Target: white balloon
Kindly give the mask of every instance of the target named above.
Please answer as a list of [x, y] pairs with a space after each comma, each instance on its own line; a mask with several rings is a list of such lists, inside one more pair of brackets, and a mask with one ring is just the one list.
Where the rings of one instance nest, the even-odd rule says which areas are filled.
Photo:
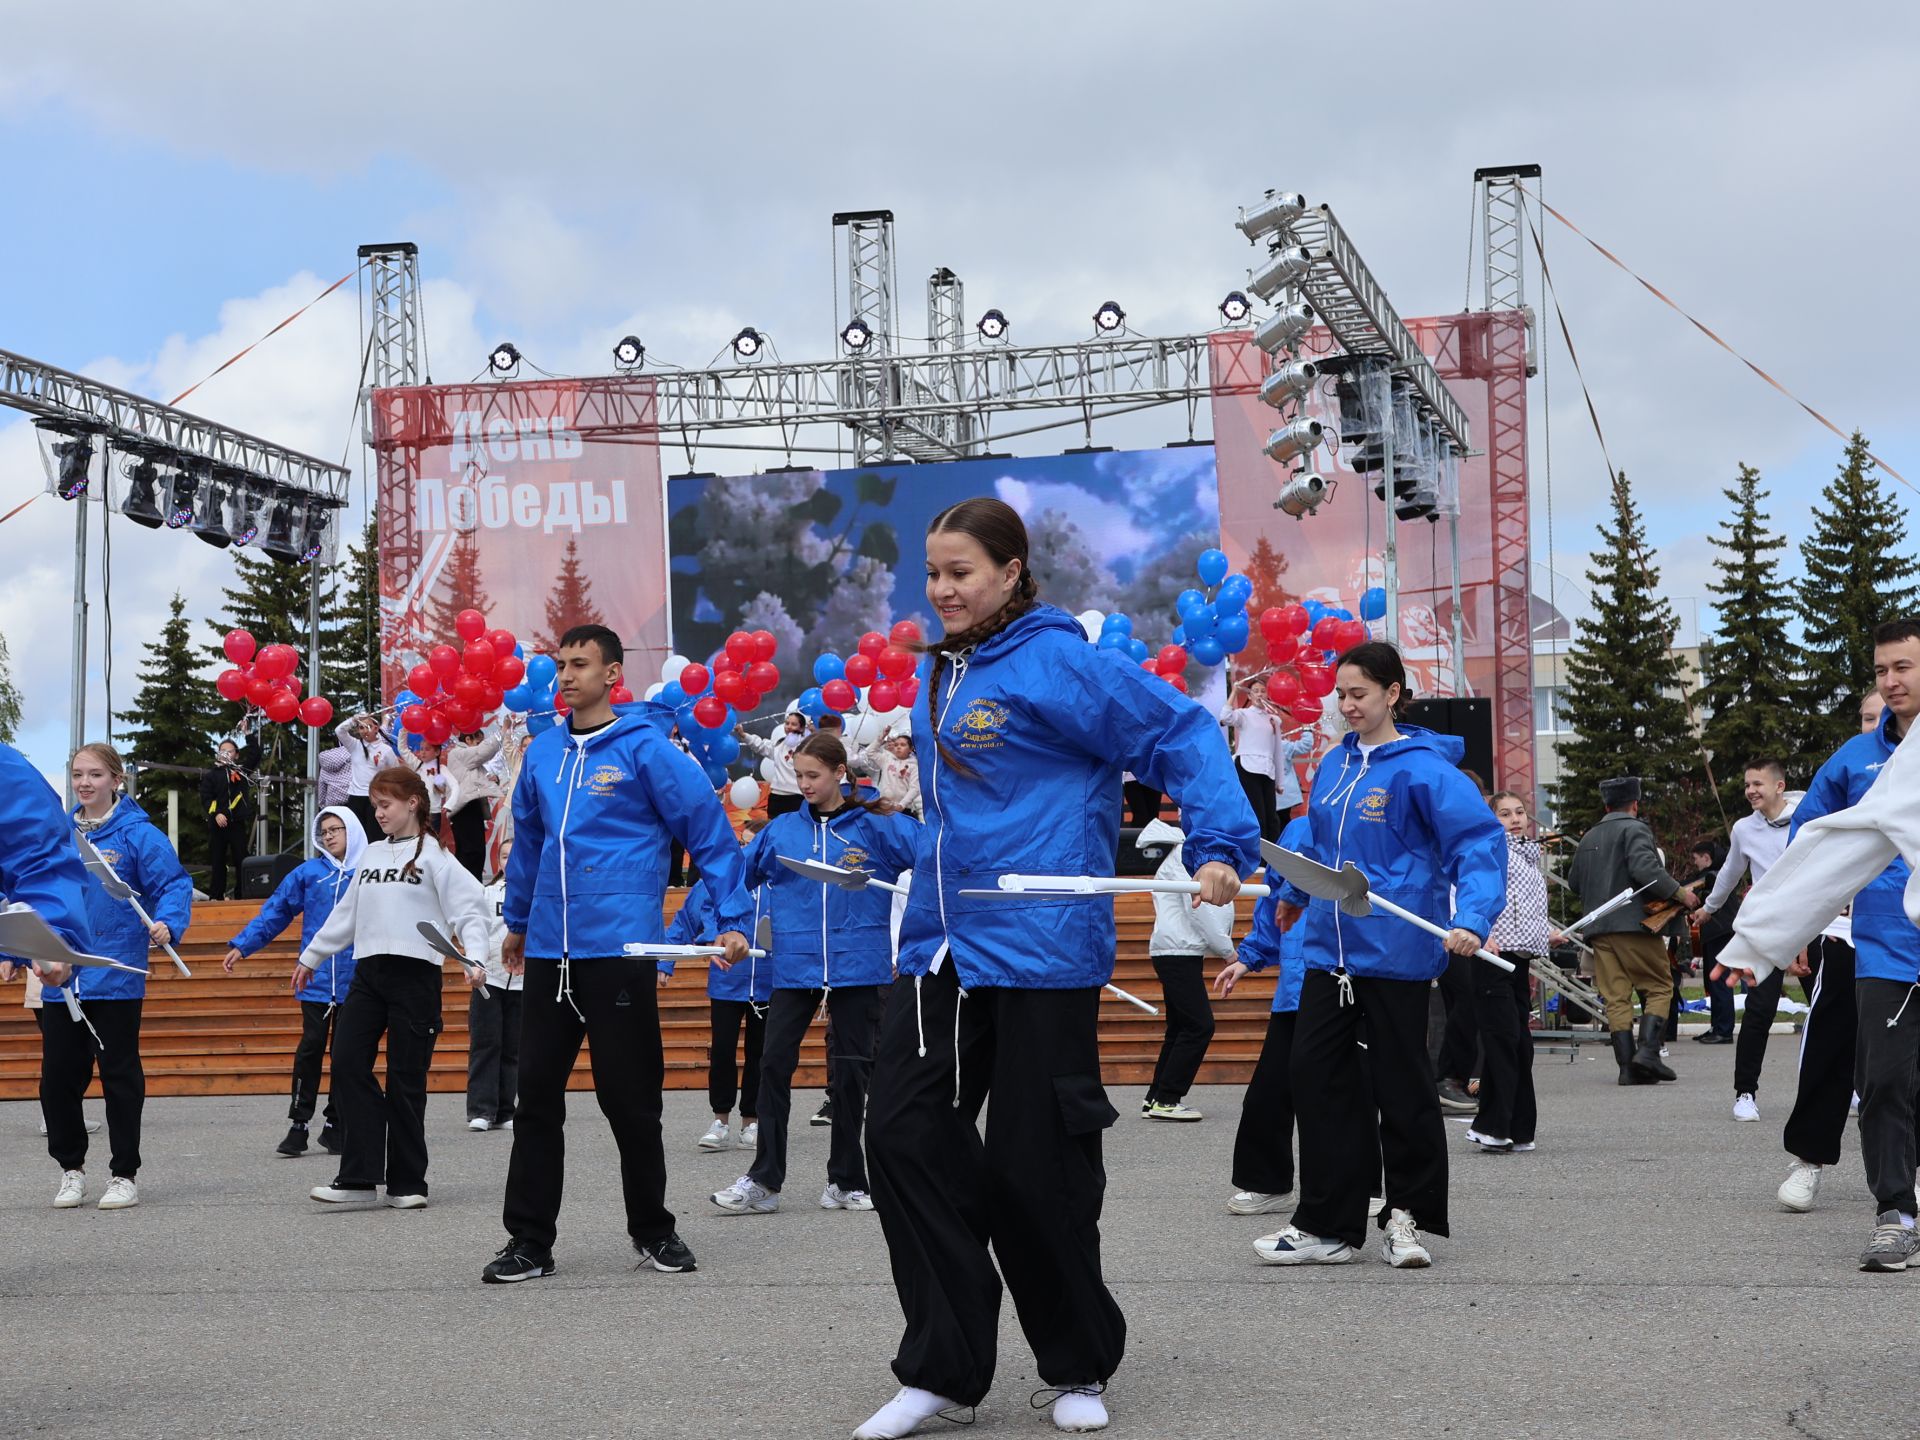
[[864, 748], [879, 736], [885, 718], [870, 711], [848, 712], [843, 718], [845, 738], [849, 748]]
[[1105, 619], [1104, 613], [1092, 608], [1079, 614], [1076, 618], [1089, 640], [1094, 641], [1098, 639]]
[[762, 778], [770, 783], [776, 778], [776, 770], [773, 759], [769, 758], [761, 761], [759, 768], [759, 772]]
[[751, 778], [743, 777], [733, 781], [729, 794], [736, 809], [747, 810], [759, 803], [761, 792], [759, 783]]
[[660, 673], [661, 683], [677, 682], [682, 671], [692, 662], [684, 655], [674, 654], [663, 665]]
[[662, 681], [649, 686], [644, 693], [643, 698], [650, 701], [655, 699], [664, 690], [666, 682]]

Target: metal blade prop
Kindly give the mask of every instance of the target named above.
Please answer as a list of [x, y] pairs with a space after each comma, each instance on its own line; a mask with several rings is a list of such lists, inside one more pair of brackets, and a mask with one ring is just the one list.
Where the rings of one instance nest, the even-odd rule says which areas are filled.
[[[1336, 902], [1343, 913], [1360, 918], [1377, 908], [1444, 940], [1449, 930], [1370, 892], [1368, 878], [1349, 861], [1338, 871], [1263, 839], [1260, 848], [1270, 868], [1311, 896]], [[1513, 963], [1483, 947], [1474, 954], [1511, 974], [1516, 968]]]
[[[1197, 895], [1202, 890], [1199, 882], [1147, 878], [1050, 875], [1007, 873], [998, 877], [996, 889], [963, 889], [959, 893], [965, 897], [999, 900], [1095, 897], [1137, 893], [1155, 893]], [[1243, 884], [1238, 893], [1249, 898], [1263, 898], [1271, 888], [1263, 884]]]
[[[726, 952], [720, 945], [634, 942], [623, 946], [623, 954], [638, 958], [673, 959], [723, 958]], [[746, 953], [751, 958], [765, 958], [767, 951], [761, 948], [749, 948]]]
[[809, 859], [796, 859], [780, 856], [781, 863], [803, 877], [851, 891], [872, 888], [900, 896], [909, 892], [907, 886], [882, 881], [864, 872], [845, 868], [822, 861]]
[[[150, 928], [155, 923], [140, 902], [137, 893], [119, 877], [111, 865], [100, 853], [87, 836], [76, 834], [76, 840], [84, 865], [100, 882], [111, 898], [122, 900], [131, 906], [142, 923]], [[191, 978], [191, 972], [170, 942], [161, 946], [183, 977]]]
[[0, 953], [42, 963], [59, 963], [77, 967], [112, 968], [144, 976], [148, 971], [110, 958], [73, 950], [39, 913], [23, 902], [0, 908]]
[[[422, 921], [417, 923], [417, 930], [435, 951], [461, 964], [469, 973], [486, 971], [484, 962], [466, 956], [456, 948], [449, 937], [430, 922]], [[484, 997], [491, 998], [484, 986], [478, 993]]]
[[1627, 904], [1631, 903], [1656, 881], [1638, 889], [1628, 888], [1561, 930], [1564, 935], [1573, 936], [1590, 923]]

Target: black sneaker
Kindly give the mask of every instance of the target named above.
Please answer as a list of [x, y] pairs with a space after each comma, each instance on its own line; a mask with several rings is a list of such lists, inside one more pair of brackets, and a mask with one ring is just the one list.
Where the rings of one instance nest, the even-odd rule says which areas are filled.
[[635, 1249], [641, 1258], [641, 1266], [651, 1264], [654, 1269], [668, 1273], [694, 1272], [697, 1268], [693, 1253], [674, 1231], [659, 1241], [646, 1244], [635, 1242]]
[[551, 1252], [524, 1241], [513, 1240], [501, 1249], [494, 1260], [483, 1269], [482, 1282], [490, 1284], [510, 1284], [555, 1274], [556, 1268]]
[[1475, 1112], [1479, 1108], [1477, 1099], [1469, 1094], [1457, 1080], [1450, 1078], [1444, 1078], [1437, 1083], [1437, 1094], [1440, 1105], [1445, 1110], [1457, 1112]]
[[810, 1126], [817, 1127], [824, 1127], [831, 1126], [833, 1118], [831, 1099], [824, 1100], [819, 1108], [809, 1121]]
[[326, 1122], [319, 1136], [319, 1145], [329, 1153], [337, 1156], [342, 1153], [343, 1145], [340, 1130], [331, 1122]]
[[297, 1157], [305, 1154], [308, 1148], [308, 1131], [306, 1125], [296, 1122], [290, 1128], [286, 1136], [276, 1148], [276, 1154], [287, 1157]]

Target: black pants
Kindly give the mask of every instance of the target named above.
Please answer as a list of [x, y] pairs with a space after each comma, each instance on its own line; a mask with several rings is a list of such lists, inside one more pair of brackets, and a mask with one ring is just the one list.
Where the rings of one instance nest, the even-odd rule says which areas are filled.
[[571, 961], [572, 1004], [560, 994], [560, 962], [555, 959], [527, 959], [522, 1020], [520, 1092], [502, 1216], [509, 1236], [548, 1249], [554, 1244], [564, 1188], [566, 1088], [583, 1040], [589, 1038], [595, 1097], [612, 1130], [621, 1158], [622, 1186], [629, 1233], [635, 1244], [650, 1245], [673, 1233], [675, 1220], [665, 1201], [666, 1168], [661, 1125], [664, 1068], [654, 961], [621, 956]]
[[495, 1126], [513, 1117], [518, 1085], [523, 991], [488, 986], [484, 997], [475, 991], [469, 999], [469, 1048], [466, 1114], [469, 1120], [484, 1119]]
[[[765, 1009], [744, 1001], [710, 998], [709, 1103], [716, 1117], [730, 1114], [738, 1097], [741, 1119], [747, 1123], [757, 1119], [767, 1015]], [[745, 1054], [742, 1063], [736, 1068], [737, 1049], [743, 1027], [745, 1032]]]
[[1727, 979], [1713, 980], [1712, 973], [1719, 956], [1731, 939], [1730, 934], [1702, 943], [1701, 972], [1709, 1010], [1710, 1030], [1717, 1035], [1731, 1038], [1735, 1032], [1735, 1010], [1732, 987]]
[[1386, 1205], [1380, 1224], [1394, 1208], [1410, 1211], [1420, 1228], [1441, 1236], [1449, 1235], [1447, 1145], [1426, 1042], [1429, 982], [1352, 977], [1353, 1003], [1343, 1005], [1332, 973], [1310, 968], [1305, 975], [1293, 1049], [1291, 1075], [1300, 1141], [1301, 1201], [1292, 1222], [1305, 1232], [1359, 1246], [1365, 1239], [1372, 1156], [1353, 1139], [1371, 1129], [1377, 1112]]
[[[302, 1125], [311, 1120], [317, 1105], [320, 1076], [331, 1036], [336, 1033], [340, 1009], [325, 1002], [301, 1000], [302, 1032], [294, 1055], [289, 1119]], [[330, 1092], [324, 1111], [325, 1123], [334, 1124], [337, 1118], [333, 1100]]]
[[103, 1090], [110, 1149], [110, 1175], [116, 1178], [136, 1179], [141, 1164], [140, 1144], [146, 1082], [138, 1046], [143, 999], [82, 1001], [84, 1014], [100, 1037], [97, 1043], [85, 1024], [74, 1020], [64, 1002], [50, 1000], [36, 1013], [42, 1036], [43, 1058], [39, 1092], [50, 1156], [65, 1170], [83, 1169], [89, 1143], [81, 1104], [97, 1065]]
[[369, 843], [377, 843], [385, 838], [384, 833], [379, 827], [370, 796], [364, 795], [348, 795], [346, 802], [348, 808], [360, 821]]
[[1206, 957], [1198, 955], [1153, 956], [1152, 965], [1161, 983], [1166, 1015], [1165, 1034], [1146, 1099], [1169, 1103], [1180, 1101], [1190, 1090], [1216, 1029], [1204, 974]]
[[207, 827], [210, 871], [208, 885], [209, 899], [217, 901], [226, 899], [229, 861], [233, 865], [234, 893], [239, 894], [242, 864], [248, 856], [248, 833], [250, 826], [242, 816], [230, 815], [225, 828], [209, 820]]
[[1859, 1127], [1863, 1163], [1877, 1211], [1896, 1210], [1912, 1216], [1916, 1210], [1915, 1088], [1920, 1081], [1920, 988], [1901, 981], [1866, 978], [1856, 980], [1857, 1034], [1854, 1083], [1861, 1096]]
[[[1771, 1027], [1777, 1013], [1786, 977], [1785, 970], [1774, 970], [1764, 981], [1748, 990], [1735, 1048], [1734, 1085], [1735, 1094], [1757, 1094]], [[1803, 994], [1808, 993], [1803, 983]]]
[[[867, 1149], [875, 1196], [906, 1328], [892, 1369], [900, 1380], [972, 1406], [987, 1395], [994, 1374], [1002, 1274], [1035, 1357], [1042, 1384], [1055, 1387], [1103, 1382], [1117, 1370], [1125, 1348], [1125, 1320], [1102, 1278], [1098, 1228], [1106, 1184], [1101, 1135], [1118, 1117], [1100, 1083], [1097, 1031], [1100, 990], [977, 989], [962, 998], [951, 958], [937, 975], [896, 979], [888, 995], [876, 1055]], [[984, 1142], [975, 1121], [991, 1094]]]
[[1446, 1022], [1439, 1052], [1434, 1067], [1438, 1077], [1455, 1079], [1463, 1084], [1480, 1073], [1478, 1016], [1474, 1000], [1474, 968], [1477, 963], [1469, 957], [1449, 955], [1447, 969], [1440, 978], [1439, 989], [1445, 1010]]
[[[883, 999], [880, 986], [853, 986], [825, 992], [830, 1018], [828, 1032], [828, 1097], [833, 1103], [827, 1179], [844, 1190], [869, 1190], [861, 1146], [869, 1082], [873, 1067], [874, 1038]], [[785, 1185], [791, 1108], [791, 1081], [797, 1066], [801, 1041], [821, 1003], [823, 991], [775, 989], [766, 1020], [757, 1106], [759, 1123], [756, 1157], [747, 1175], [770, 1191], [780, 1192]]]
[[802, 798], [798, 793], [785, 794], [770, 791], [765, 809], [770, 820], [784, 814], [796, 811], [801, 808]]
[[1468, 960], [1472, 971], [1472, 1001], [1479, 1030], [1482, 1052], [1478, 1114], [1472, 1127], [1479, 1135], [1512, 1140], [1517, 1144], [1530, 1143], [1536, 1139], [1537, 1111], [1532, 1071], [1533, 1046], [1529, 1023], [1531, 1011], [1531, 978], [1526, 955], [1502, 952], [1516, 967], [1511, 975], [1478, 958]]
[[1808, 956], [1815, 969], [1811, 1008], [1802, 1030], [1796, 1099], [1782, 1135], [1784, 1148], [1799, 1160], [1824, 1166], [1838, 1163], [1854, 1090], [1857, 1019], [1855, 953], [1851, 944], [1821, 936], [1808, 946]]
[[[333, 1100], [344, 1129], [337, 1188], [362, 1190], [378, 1188], [384, 1180], [388, 1195], [426, 1195], [427, 1146], [424, 1125], [428, 1071], [442, 1021], [442, 973], [439, 967], [410, 956], [375, 955], [358, 957], [353, 981], [335, 1024], [333, 1047]], [[386, 1041], [386, 1085], [384, 1091], [375, 1076], [376, 1057], [383, 1034]]]
[[1249, 771], [1236, 760], [1235, 768], [1240, 784], [1253, 811], [1262, 837], [1269, 840], [1277, 840], [1281, 824], [1276, 807], [1276, 786], [1274, 777]]
[[1159, 817], [1163, 794], [1141, 781], [1129, 780], [1124, 782], [1123, 791], [1129, 826], [1143, 827]]
[[462, 806], [451, 814], [451, 827], [456, 860], [477, 880], [483, 878], [486, 856], [486, 825], [488, 806], [484, 799], [476, 799]]
[[1293, 1151], [1294, 1108], [1290, 1076], [1291, 1057], [1297, 1011], [1276, 1011], [1272, 1013], [1255, 1069], [1245, 1092], [1234, 1147], [1231, 1180], [1238, 1190], [1267, 1194], [1285, 1194], [1293, 1189], [1295, 1174]]

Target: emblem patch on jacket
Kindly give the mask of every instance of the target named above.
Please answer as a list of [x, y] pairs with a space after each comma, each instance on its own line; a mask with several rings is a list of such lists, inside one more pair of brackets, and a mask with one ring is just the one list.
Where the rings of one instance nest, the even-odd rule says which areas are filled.
[[612, 764], [602, 764], [593, 771], [588, 782], [588, 790], [597, 796], [608, 797], [613, 795], [615, 787], [628, 778], [627, 773], [619, 766]]
[[861, 869], [867, 865], [871, 857], [867, 851], [857, 846], [848, 846], [834, 863], [846, 869]]
[[972, 702], [965, 711], [949, 728], [962, 750], [976, 750], [994, 748], [1004, 744], [1003, 731], [1010, 717], [1007, 707], [990, 700], [980, 699]]
[[1386, 819], [1390, 793], [1386, 787], [1374, 787], [1365, 793], [1358, 802], [1359, 819], [1384, 823]]

